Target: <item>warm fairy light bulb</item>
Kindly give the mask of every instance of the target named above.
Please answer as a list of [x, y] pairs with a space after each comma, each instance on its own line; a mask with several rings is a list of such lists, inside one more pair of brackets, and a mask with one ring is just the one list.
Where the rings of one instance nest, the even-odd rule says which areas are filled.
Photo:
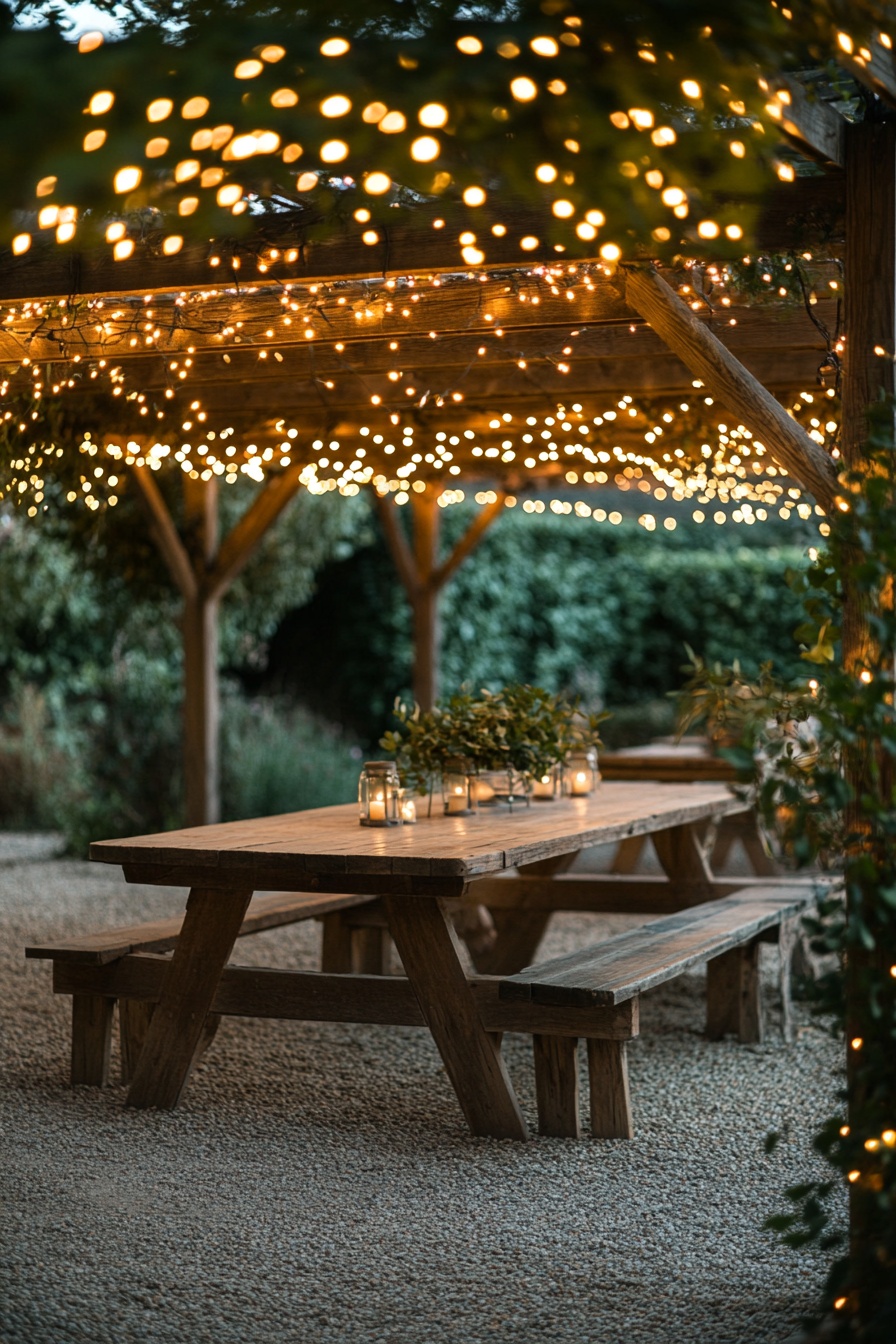
[[105, 39], [103, 33], [95, 30], [81, 35], [78, 42], [78, 49], [81, 54], [85, 54], [97, 49], [102, 45]]
[[676, 187], [669, 187], [663, 190], [661, 198], [664, 204], [671, 207], [679, 206], [684, 203], [686, 198], [683, 190]]
[[380, 102], [374, 102], [365, 106], [362, 112], [362, 119], [365, 123], [372, 124], [377, 124], [386, 116], [388, 109], [384, 103]]
[[375, 230], [371, 229], [362, 233], [362, 241], [368, 245], [374, 245], [379, 242], [379, 233]]
[[744, 158], [746, 151], [745, 145], [740, 140], [735, 140], [730, 143], [729, 148], [731, 154], [737, 158]]
[[575, 206], [569, 200], [563, 199], [558, 199], [553, 202], [552, 207], [552, 212], [557, 218], [566, 219], [570, 218], [575, 212]]
[[11, 246], [13, 254], [18, 256], [28, 251], [31, 245], [31, 235], [28, 233], [20, 233], [13, 238]]
[[698, 224], [697, 231], [699, 236], [704, 239], [714, 239], [718, 237], [720, 233], [720, 227], [714, 220], [703, 220]]
[[465, 54], [479, 54], [483, 49], [483, 45], [481, 41], [474, 36], [465, 36], [458, 39], [456, 43], [457, 49]]
[[530, 47], [532, 51], [539, 55], [546, 57], [553, 57], [559, 54], [559, 46], [556, 40], [550, 37], [544, 36], [540, 36], [530, 40]]
[[182, 236], [178, 235], [169, 235], [164, 240], [162, 246], [162, 250], [165, 255], [173, 255], [180, 251], [183, 245], [184, 240]]
[[275, 63], [281, 60], [286, 54], [286, 50], [282, 46], [276, 45], [267, 45], [261, 50], [260, 55], [263, 61], [270, 63]]
[[348, 40], [338, 37], [334, 37], [323, 42], [320, 48], [321, 54], [327, 57], [338, 57], [348, 52], [350, 48], [350, 44]]
[[592, 224], [582, 221], [576, 227], [576, 233], [579, 238], [584, 241], [591, 241], [596, 238], [598, 230]]
[[326, 163], [333, 163], [342, 161], [348, 156], [349, 150], [349, 146], [342, 140], [335, 139], [326, 142], [321, 146], [320, 153], [321, 160]]
[[385, 113], [378, 121], [378, 128], [383, 132], [387, 134], [393, 134], [402, 132], [406, 129], [407, 123], [405, 116], [400, 112], [396, 110], [392, 110]]
[[655, 129], [651, 134], [651, 142], [660, 147], [670, 145], [675, 143], [677, 139], [677, 135], [675, 131], [672, 127], [662, 126]]
[[782, 162], [777, 165], [776, 172], [780, 180], [787, 182], [794, 182], [796, 175], [794, 167], [790, 162]]
[[41, 229], [55, 228], [59, 221], [59, 208], [56, 206], [45, 206], [40, 211], [38, 215], [38, 224]]
[[235, 77], [242, 80], [254, 78], [261, 74], [264, 68], [263, 63], [257, 59], [250, 59], [239, 62], [236, 66], [234, 72]]
[[282, 88], [274, 92], [271, 96], [270, 101], [273, 106], [279, 108], [293, 107], [298, 104], [299, 98], [295, 91], [289, 88]]
[[208, 111], [210, 104], [208, 99], [202, 96], [196, 96], [187, 100], [182, 107], [181, 112], [181, 116], [185, 119], [196, 119], [202, 116]]
[[134, 241], [131, 239], [122, 239], [115, 243], [113, 250], [113, 256], [116, 261], [128, 259], [133, 254], [134, 248]]
[[605, 224], [606, 220], [605, 216], [602, 211], [595, 209], [591, 209], [585, 212], [585, 220], [596, 227], [601, 227]]
[[478, 265], [485, 261], [485, 253], [474, 246], [469, 245], [462, 248], [461, 255], [464, 261], [469, 265]]
[[465, 189], [463, 193], [463, 200], [466, 205], [473, 207], [481, 206], [486, 201], [486, 192], [481, 187], [473, 186]]
[[108, 225], [105, 232], [105, 237], [107, 242], [113, 243], [123, 238], [126, 233], [126, 224], [119, 220]]
[[68, 220], [60, 223], [56, 231], [56, 241], [61, 244], [70, 241], [75, 235], [76, 229], [76, 225], [74, 221]]
[[296, 187], [298, 191], [303, 192], [309, 191], [315, 188], [318, 184], [318, 177], [316, 173], [310, 171], [301, 173], [297, 178], [296, 183]]
[[145, 153], [148, 158], [159, 157], [165, 154], [168, 150], [170, 146], [170, 141], [164, 137], [154, 137], [148, 141], [145, 147]]
[[153, 101], [148, 105], [146, 114], [149, 121], [153, 123], [164, 120], [171, 115], [174, 105], [171, 99], [165, 98], [161, 98]]
[[220, 187], [216, 194], [217, 203], [222, 206], [227, 207], [234, 205], [242, 197], [243, 189], [239, 184], [231, 183]]
[[432, 136], [422, 136], [413, 141], [411, 147], [411, 158], [419, 162], [429, 162], [437, 158], [440, 152], [440, 142]]
[[725, 231], [726, 236], [733, 241], [737, 241], [743, 239], [743, 229], [738, 224], [733, 224], [726, 226]]
[[201, 167], [199, 160], [183, 160], [176, 165], [174, 172], [175, 181], [179, 183], [187, 181], [199, 174]]
[[113, 106], [115, 99], [115, 95], [110, 91], [101, 91], [96, 93], [92, 96], [88, 105], [88, 110], [91, 115], [101, 115], [109, 111]]
[[513, 97], [518, 101], [525, 102], [535, 99], [538, 91], [537, 86], [531, 79], [525, 76], [519, 76], [512, 80], [510, 84], [510, 90]]
[[[387, 173], [379, 171], [369, 173], [365, 176], [362, 183], [364, 190], [370, 194], [377, 195], [383, 194], [389, 191], [392, 185], [392, 179]], [[367, 212], [367, 218], [369, 218], [369, 212]]]
[[612, 262], [617, 262], [621, 256], [621, 250], [615, 243], [606, 243], [600, 249], [600, 255], [605, 261]]
[[41, 179], [38, 183], [36, 189], [36, 196], [41, 197], [52, 195], [56, 188], [58, 179], [54, 176], [49, 176]]
[[92, 152], [102, 147], [106, 140], [107, 134], [105, 130], [101, 129], [96, 129], [87, 133], [84, 138], [83, 143], [83, 150], [86, 152]]
[[535, 171], [535, 176], [538, 181], [547, 184], [554, 182], [558, 175], [558, 171], [553, 164], [545, 163], [538, 166]]
[[641, 130], [647, 130], [652, 128], [654, 124], [654, 115], [650, 110], [639, 108], [629, 108], [628, 115], [634, 125]]
[[320, 111], [322, 115], [329, 118], [333, 118], [345, 115], [351, 110], [352, 104], [350, 99], [343, 95], [332, 95], [324, 100], [320, 105]]
[[429, 103], [419, 109], [418, 118], [420, 124], [429, 129], [435, 129], [443, 127], [448, 121], [448, 109], [440, 103]]
[[694, 100], [702, 98], [702, 90], [700, 84], [694, 80], [690, 79], [684, 79], [681, 84], [682, 91], [687, 98]]
[[854, 48], [854, 44], [852, 38], [847, 34], [843, 32], [838, 32], [837, 37], [837, 43], [840, 49], [847, 54], [853, 54]]

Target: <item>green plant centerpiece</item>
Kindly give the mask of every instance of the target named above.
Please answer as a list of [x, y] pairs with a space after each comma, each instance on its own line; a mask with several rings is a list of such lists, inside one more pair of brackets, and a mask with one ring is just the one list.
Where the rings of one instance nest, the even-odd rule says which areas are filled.
[[583, 712], [577, 702], [537, 687], [513, 684], [494, 692], [484, 689], [477, 694], [465, 688], [438, 702], [430, 712], [397, 699], [394, 710], [397, 726], [384, 735], [380, 745], [395, 758], [404, 784], [431, 799], [445, 770], [461, 760], [468, 775], [499, 774], [507, 778], [507, 793], [481, 785], [473, 790], [473, 797], [485, 801], [491, 791], [497, 796], [528, 797], [534, 779], [544, 777], [560, 767], [570, 753], [600, 746], [599, 725], [608, 714]]

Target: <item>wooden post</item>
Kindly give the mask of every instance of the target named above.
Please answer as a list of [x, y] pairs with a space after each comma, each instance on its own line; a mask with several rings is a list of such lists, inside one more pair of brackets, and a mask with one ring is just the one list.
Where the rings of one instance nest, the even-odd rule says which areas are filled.
[[183, 731], [186, 824], [190, 827], [220, 821], [220, 777], [218, 744], [220, 712], [220, 697], [217, 670], [219, 642], [219, 603], [207, 592], [206, 577], [218, 552], [218, 485], [215, 477], [205, 481], [185, 475], [183, 485], [185, 541], [197, 581], [195, 594], [185, 600], [182, 616], [184, 674]]
[[[861, 471], [866, 462], [867, 417], [869, 406], [894, 392], [894, 355], [896, 351], [896, 121], [866, 122], [848, 126], [845, 139], [846, 199], [846, 234], [844, 303], [845, 357], [842, 391], [842, 459], [847, 470]], [[878, 1243], [886, 1234], [876, 1194], [859, 1181], [849, 1185], [851, 1261], [860, 1317], [867, 1325], [875, 1319], [877, 1286], [885, 1281], [887, 1270], [878, 1257]], [[891, 958], [879, 946], [871, 952], [851, 947], [846, 967], [847, 1041], [859, 1036], [869, 1042], [882, 1027], [872, 1014], [868, 990], [869, 973], [885, 971]], [[871, 631], [869, 603], [847, 583], [843, 592], [842, 653], [844, 669], [855, 674], [892, 656], [892, 650], [878, 650]], [[850, 1123], [860, 1132], [870, 1125], [869, 1096], [856, 1074], [856, 1054], [847, 1047], [847, 1073]], [[859, 742], [846, 756], [846, 772], [857, 801], [864, 791], [868, 754], [875, 744]], [[879, 1119], [888, 1125], [896, 1097], [876, 1096], [873, 1133]], [[864, 827], [858, 800], [847, 813], [847, 830], [860, 836]], [[880, 594], [880, 601], [892, 601], [892, 591]], [[887, 356], [874, 355], [875, 346], [882, 347]]]
[[415, 701], [425, 710], [431, 709], [438, 697], [440, 636], [439, 601], [441, 590], [474, 549], [487, 529], [503, 508], [505, 496], [501, 491], [494, 501], [481, 509], [444, 562], [439, 563], [439, 508], [435, 494], [428, 490], [411, 495], [414, 526], [412, 550], [389, 499], [375, 494], [374, 499], [392, 557], [412, 608], [413, 620], [414, 653], [412, 689]]
[[440, 643], [439, 590], [433, 582], [438, 561], [440, 524], [439, 509], [434, 492], [427, 491], [411, 496], [414, 524], [413, 547], [418, 580], [417, 590], [412, 603], [414, 639], [414, 654], [412, 688], [415, 699], [424, 711], [432, 708], [439, 694], [439, 663]]
[[184, 601], [181, 622], [184, 664], [184, 753], [185, 813], [187, 825], [201, 825], [220, 820], [220, 773], [218, 747], [220, 706], [217, 670], [220, 600], [245, 565], [267, 531], [299, 489], [299, 473], [284, 473], [270, 478], [244, 515], [219, 545], [217, 480], [184, 478], [184, 535], [182, 539], [149, 468], [133, 467], [130, 474], [150, 522], [153, 538]]

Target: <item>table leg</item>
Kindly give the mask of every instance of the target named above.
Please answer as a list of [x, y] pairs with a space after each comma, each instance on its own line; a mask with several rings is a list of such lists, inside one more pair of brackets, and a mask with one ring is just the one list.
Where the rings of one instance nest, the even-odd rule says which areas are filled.
[[174, 1109], [183, 1091], [204, 1038], [206, 1020], [223, 968], [228, 959], [253, 893], [249, 891], [193, 888], [187, 902], [185, 918], [136, 1067], [127, 1101], [129, 1106]]
[[713, 886], [713, 877], [696, 825], [685, 824], [653, 833], [651, 837], [659, 860], [672, 886], [678, 883], [688, 883], [688, 895], [682, 904], [693, 905], [717, 898]]
[[419, 897], [405, 899], [383, 897], [389, 926], [406, 972], [472, 1132], [481, 1137], [528, 1139], [528, 1132], [502, 1058], [499, 1044], [483, 1027], [456, 948], [450, 919], [440, 899]]

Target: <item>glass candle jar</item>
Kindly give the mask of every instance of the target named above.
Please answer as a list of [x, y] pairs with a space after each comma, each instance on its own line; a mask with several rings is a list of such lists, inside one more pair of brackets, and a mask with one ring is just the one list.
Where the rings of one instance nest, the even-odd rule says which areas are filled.
[[542, 801], [552, 800], [559, 796], [562, 771], [559, 766], [554, 766], [547, 772], [534, 778], [532, 784], [531, 794], [532, 798]]
[[442, 789], [445, 815], [467, 815], [475, 811], [477, 800], [474, 796], [475, 777], [472, 762], [464, 758], [448, 758], [444, 763], [442, 773]]
[[401, 823], [407, 825], [416, 824], [417, 817], [416, 798], [414, 791], [403, 786], [398, 793], [398, 813]]
[[400, 782], [395, 762], [373, 761], [365, 763], [359, 779], [359, 802], [360, 824], [364, 826], [383, 827], [399, 824], [398, 801]]
[[595, 748], [588, 748], [581, 751], [570, 753], [565, 764], [565, 774], [569, 796], [584, 796], [593, 792], [600, 778], [597, 766], [597, 752]]

